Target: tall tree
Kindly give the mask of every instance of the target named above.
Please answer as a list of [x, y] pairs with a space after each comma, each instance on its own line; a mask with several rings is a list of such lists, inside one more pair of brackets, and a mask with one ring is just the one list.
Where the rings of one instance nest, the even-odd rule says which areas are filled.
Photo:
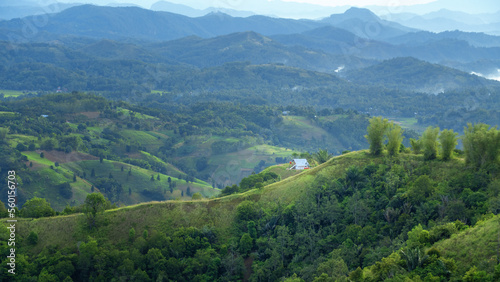
[[374, 117], [369, 120], [369, 125], [367, 129], [367, 135], [365, 135], [366, 140], [367, 139], [370, 146], [370, 153], [373, 155], [382, 155], [384, 136], [388, 126], [388, 120], [381, 117]]
[[9, 133], [9, 128], [0, 128], [0, 144], [5, 143], [7, 139], [8, 131]]
[[436, 158], [437, 157], [438, 147], [438, 141], [439, 127], [433, 128], [435, 127], [429, 126], [424, 132], [422, 136], [422, 142], [424, 157], [425, 160], [432, 160]]
[[490, 128], [490, 126], [482, 123], [472, 125], [469, 123], [467, 128], [465, 128], [463, 142], [465, 154], [465, 159], [467, 164], [471, 164], [477, 168], [497, 162], [500, 154], [500, 131], [495, 127]]
[[52, 208], [50, 204], [44, 198], [40, 198], [34, 197], [26, 202], [22, 207], [20, 211], [21, 216], [26, 217], [35, 218], [51, 216], [55, 215], [55, 211]]
[[329, 154], [327, 149], [320, 149], [319, 151], [313, 154], [314, 159], [320, 164], [324, 163], [330, 159], [331, 155], [332, 154]]
[[90, 229], [94, 228], [96, 226], [96, 222], [98, 215], [99, 214], [103, 212], [105, 208], [106, 200], [104, 196], [100, 193], [90, 193], [92, 194], [88, 194], [84, 202], [83, 210], [87, 218], [87, 220]]
[[399, 152], [402, 142], [404, 138], [402, 135], [403, 131], [401, 127], [402, 126], [396, 125], [398, 124], [391, 123], [389, 127], [389, 131], [387, 135], [388, 138], [387, 149], [390, 156], [396, 156], [400, 153]]
[[422, 149], [422, 140], [417, 140], [413, 138], [410, 138], [410, 144], [412, 148], [412, 151], [416, 154], [420, 154]]
[[439, 136], [439, 140], [441, 145], [441, 158], [444, 160], [448, 160], [451, 158], [453, 150], [454, 150], [458, 143], [457, 141], [458, 139], [457, 137], [458, 133], [456, 133], [452, 130], [451, 130], [446, 129], [441, 132]]

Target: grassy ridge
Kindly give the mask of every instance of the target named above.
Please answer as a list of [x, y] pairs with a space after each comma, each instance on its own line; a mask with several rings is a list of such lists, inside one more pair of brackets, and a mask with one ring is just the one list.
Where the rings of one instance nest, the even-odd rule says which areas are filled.
[[[27, 164], [32, 163], [31, 169], [39, 176], [23, 185], [23, 191], [25, 198], [40, 197], [46, 198], [55, 210], [62, 210], [67, 205], [83, 203], [87, 194], [91, 192], [91, 185], [96, 186], [96, 192], [101, 188], [94, 184], [98, 178], [109, 178], [110, 174], [123, 188], [118, 200], [118, 204], [132, 205], [141, 202], [151, 201], [150, 197], [143, 192], [147, 190], [161, 194], [167, 199], [181, 199], [188, 200], [192, 197], [187, 193], [188, 186], [192, 195], [198, 191], [205, 197], [211, 197], [219, 193], [219, 189], [214, 189], [206, 182], [199, 180], [191, 182], [170, 175], [159, 173], [122, 162], [105, 160], [101, 163], [92, 156], [75, 152], [68, 154], [54, 151], [46, 152], [46, 157], [42, 158], [39, 152], [29, 151], [21, 153], [28, 158]], [[62, 198], [56, 186], [69, 181], [74, 195], [68, 199]], [[171, 165], [166, 168], [177, 176], [183, 175]], [[168, 180], [169, 176], [174, 185], [172, 194], [170, 191]], [[74, 172], [78, 175], [76, 183], [72, 180]], [[158, 161], [159, 159], [144, 152], [147, 157], [153, 157]], [[57, 161], [61, 162], [58, 167], [54, 166]], [[90, 176], [93, 169], [95, 173], [95, 177]], [[151, 176], [155, 178], [151, 182]]]
[[[194, 226], [198, 228], [213, 227], [221, 240], [230, 239], [236, 213], [236, 208], [242, 201], [249, 200], [254, 202], [263, 209], [274, 207], [278, 204], [285, 205], [298, 201], [306, 195], [311, 183], [322, 177], [329, 179], [342, 177], [348, 167], [355, 165], [362, 167], [371, 163], [379, 164], [385, 161], [384, 157], [374, 157], [369, 155], [367, 151], [359, 151], [332, 158], [327, 162], [309, 170], [292, 173], [286, 170], [286, 165], [267, 168], [266, 171], [276, 172], [282, 176], [282, 180], [260, 189], [255, 189], [239, 194], [235, 194], [220, 198], [199, 200], [152, 202], [129, 206], [106, 211], [101, 220], [101, 226], [98, 231], [100, 237], [112, 244], [120, 244], [126, 242], [128, 238], [127, 231], [133, 228], [140, 234], [145, 230], [170, 234], [180, 227]], [[453, 236], [434, 245], [444, 257], [455, 259], [459, 271], [456, 275], [461, 276], [473, 265], [490, 273], [496, 264], [499, 228], [498, 217], [477, 223], [474, 227]], [[36, 254], [49, 245], [76, 249], [77, 241], [84, 241], [89, 233], [83, 229], [85, 217], [81, 214], [33, 220], [20, 219], [20, 237], [26, 237], [31, 229], [39, 233], [39, 244], [29, 251]], [[463, 168], [463, 160], [454, 160], [449, 162], [426, 162], [431, 179], [445, 181]], [[412, 163], [421, 163], [423, 156], [402, 154], [400, 161], [404, 161], [411, 173]]]
[[486, 271], [489, 273], [493, 273], [498, 262], [498, 258], [500, 254], [499, 246], [500, 234], [500, 216], [495, 216], [487, 220], [478, 222], [474, 227], [461, 232], [458, 234], [453, 234], [451, 238], [438, 242], [434, 246], [440, 251], [443, 256], [454, 259], [457, 265], [457, 271], [461, 277], [472, 267], [475, 266], [480, 270]]
[[0, 94], [4, 94], [5, 97], [16, 97], [26, 94], [22, 91], [14, 90], [6, 90], [2, 89], [1, 91], [0, 89]]
[[[102, 220], [105, 224], [100, 228], [99, 233], [104, 235], [115, 243], [126, 240], [128, 235], [126, 231], [133, 227], [136, 231], [141, 232], [150, 228], [166, 232], [182, 226], [194, 226], [200, 228], [204, 226], [214, 226], [223, 239], [228, 237], [234, 219], [236, 206], [244, 200], [250, 200], [256, 202], [262, 207], [274, 205], [278, 202], [285, 204], [298, 200], [308, 190], [304, 189], [319, 175], [341, 175], [349, 165], [366, 163], [372, 160], [363, 152], [354, 152], [333, 158], [328, 162], [309, 170], [305, 170], [295, 175], [290, 176], [283, 180], [260, 189], [254, 189], [241, 194], [235, 194], [220, 198], [199, 200], [178, 201], [172, 200], [160, 202], [149, 202], [106, 211]], [[35, 253], [49, 245], [59, 245], [59, 247], [74, 247], [77, 241], [85, 239], [86, 233], [79, 230], [79, 225], [83, 225], [84, 217], [81, 213], [75, 215], [36, 219], [31, 221], [23, 218], [20, 222], [21, 227], [20, 232], [21, 237], [27, 236], [30, 230], [37, 230], [39, 234], [39, 244], [31, 250]], [[102, 164], [102, 172], [115, 165], [111, 162], [106, 162]], [[267, 168], [272, 170], [277, 168]]]

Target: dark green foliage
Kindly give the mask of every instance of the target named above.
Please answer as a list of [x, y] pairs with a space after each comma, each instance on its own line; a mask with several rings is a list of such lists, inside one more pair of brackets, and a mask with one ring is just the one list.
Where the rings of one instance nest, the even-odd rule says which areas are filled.
[[440, 133], [439, 137], [439, 141], [441, 145], [441, 158], [444, 160], [449, 160], [452, 156], [453, 151], [457, 145], [459, 143], [457, 142], [458, 138], [457, 137], [458, 133], [456, 133], [452, 130], [449, 130], [445, 129]]
[[34, 197], [26, 202], [22, 207], [20, 211], [20, 215], [24, 217], [28, 217], [35, 218], [51, 216], [55, 215], [55, 211], [52, 209], [50, 205], [45, 199], [41, 198]]
[[426, 160], [432, 160], [437, 158], [438, 148], [438, 140], [437, 140], [439, 132], [439, 128], [434, 128], [431, 126], [426, 129], [421, 137], [424, 156], [425, 161]]
[[100, 213], [104, 212], [106, 205], [106, 201], [104, 197], [101, 193], [90, 193], [92, 194], [88, 194], [86, 198], [83, 206], [83, 210], [86, 216], [88, 225], [89, 228], [92, 229], [96, 227], [97, 220]]
[[32, 231], [28, 234], [27, 240], [30, 245], [36, 245], [38, 242], [38, 234], [36, 232]]
[[399, 153], [402, 142], [404, 138], [402, 135], [403, 131], [401, 127], [397, 124], [391, 123], [388, 130], [387, 136], [388, 142], [386, 146], [389, 155], [392, 156], [397, 156]]
[[20, 151], [26, 151], [27, 149], [27, 147], [22, 143], [18, 143], [18, 145], [16, 147], [17, 150]]
[[370, 154], [377, 156], [382, 154], [384, 137], [386, 131], [388, 127], [388, 120], [380, 117], [374, 117], [370, 120], [370, 124], [367, 129], [367, 135], [365, 135], [366, 139], [367, 139], [370, 146]]
[[235, 184], [231, 185], [233, 186], [227, 186], [223, 189], [221, 190], [220, 197], [225, 196], [240, 192], [239, 191], [239, 187]]
[[464, 136], [463, 140], [466, 162], [474, 167], [479, 168], [498, 163], [498, 158], [500, 155], [500, 131], [494, 127], [492, 128], [488, 125], [479, 123], [473, 125], [469, 123], [467, 127], [464, 131]]
[[410, 187], [408, 193], [408, 200], [413, 204], [417, 204], [423, 201], [434, 193], [434, 185], [431, 179], [427, 175], [423, 175], [418, 177], [415, 181]]
[[[349, 279], [362, 282], [368, 278], [382, 280], [391, 278], [397, 282], [413, 276], [450, 280], [459, 273], [451, 260], [439, 249], [424, 250], [433, 244], [469, 227], [455, 218], [470, 222], [479, 215], [487, 212], [483, 207], [489, 200], [483, 187], [491, 187], [491, 180], [487, 173], [459, 168], [464, 170], [459, 172], [443, 170], [435, 173], [443, 163], [414, 161], [419, 157], [413, 159], [399, 158], [374, 158], [370, 163], [351, 165], [338, 177], [331, 177], [327, 174], [317, 173], [312, 181], [303, 188], [308, 190], [296, 201], [284, 205], [278, 201], [266, 203], [243, 200], [234, 209], [234, 219], [228, 232], [230, 237], [223, 239], [210, 225], [199, 229], [192, 227], [168, 228], [160, 232], [156, 227], [146, 227], [140, 236], [136, 238], [135, 229], [129, 227], [129, 234], [123, 239], [127, 241], [109, 246], [105, 241], [90, 239], [80, 245], [80, 255], [72, 260], [63, 258], [52, 265], [57, 265], [63, 261], [74, 261], [74, 270], [66, 263], [58, 267], [66, 269], [62, 275], [69, 276], [76, 281], [86, 280], [100, 274], [99, 269], [105, 269], [106, 280], [115, 277], [131, 277], [136, 273], [141, 273], [141, 279], [161, 280], [163, 276], [178, 281], [186, 280], [193, 281], [201, 277], [209, 282], [219, 279], [242, 280], [245, 269], [244, 262], [253, 261], [251, 279], [276, 280], [293, 277], [307, 281], [322, 279], [327, 281]], [[484, 278], [484, 273], [476, 269], [468, 274]], [[457, 195], [446, 199], [441, 193], [456, 191]], [[361, 268], [368, 266], [372, 267], [364, 273]], [[36, 273], [41, 273], [43, 268], [37, 266]], [[60, 276], [50, 270], [46, 274]]]
[[249, 221], [253, 220], [257, 218], [258, 212], [257, 207], [255, 203], [251, 201], [243, 201], [237, 206], [236, 211], [236, 219], [239, 221]]
[[[249, 190], [253, 188], [260, 187], [280, 180], [280, 176], [273, 172], [262, 172], [258, 174], [254, 174], [242, 179], [240, 183], [240, 187], [237, 191], [242, 192]], [[234, 186], [230, 188], [234, 190]]]
[[1, 129], [0, 127], [0, 143], [5, 143], [5, 141], [7, 138], [9, 132], [9, 128], [2, 127]]
[[413, 89], [413, 90], [429, 92], [434, 91], [438, 91], [436, 85], [442, 88], [457, 88], [457, 83], [463, 87], [477, 85], [482, 83], [482, 79], [479, 77], [472, 76], [464, 72], [437, 64], [433, 64], [410, 57], [402, 57], [388, 60], [370, 67], [350, 73], [349, 78], [363, 83], [368, 83], [376, 85], [383, 85], [387, 87]]
[[73, 192], [70, 183], [67, 182], [59, 185], [58, 186], [59, 192], [62, 197], [66, 199], [68, 199], [72, 198], [73, 194]]
[[328, 150], [324, 150], [320, 149], [319, 151], [313, 154], [314, 159], [320, 164], [325, 163], [331, 156], [328, 152]]
[[197, 171], [201, 171], [207, 168], [208, 166], [208, 158], [206, 157], [200, 157], [196, 162], [196, 167]]
[[99, 188], [101, 192], [105, 194], [110, 199], [115, 201], [119, 200], [120, 196], [123, 191], [123, 187], [121, 183], [117, 180], [112, 177], [111, 178], [107, 177], [108, 178], [101, 177], [94, 180], [94, 184]]
[[239, 242], [239, 250], [242, 255], [247, 256], [251, 250], [253, 246], [253, 240], [251, 236], [247, 233], [244, 233], [241, 238]]

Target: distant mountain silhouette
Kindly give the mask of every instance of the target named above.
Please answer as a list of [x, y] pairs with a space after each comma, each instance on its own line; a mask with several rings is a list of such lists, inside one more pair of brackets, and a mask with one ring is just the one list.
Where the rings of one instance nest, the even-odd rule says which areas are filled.
[[[260, 16], [254, 16], [246, 18], [235, 18], [219, 12], [214, 12], [202, 17], [194, 18], [167, 12], [158, 12], [135, 7], [108, 7], [88, 5], [83, 5], [67, 9], [60, 13], [52, 15], [46, 25], [35, 28], [32, 32], [37, 33], [45, 31], [50, 33], [98, 38], [118, 39], [131, 38], [145, 40], [162, 41], [176, 39], [193, 35], [206, 38], [226, 34], [251, 30], [265, 35], [285, 33], [297, 33], [325, 25], [324, 23], [302, 20], [283, 19]], [[9, 32], [19, 36], [26, 30], [26, 23], [20, 18], [9, 21], [0, 22], [0, 30], [5, 30], [0, 35], [0, 39], [7, 40]]]
[[211, 7], [203, 10], [193, 8], [189, 6], [165, 1], [158, 1], [151, 6], [151, 10], [156, 11], [164, 11], [184, 15], [190, 17], [200, 17], [210, 13], [219, 11], [234, 17], [246, 17], [251, 16], [256, 14], [248, 11], [240, 11], [232, 9], [220, 8]]
[[410, 32], [417, 31], [414, 29], [406, 27], [394, 22], [386, 21], [381, 19], [368, 9], [352, 7], [343, 14], [334, 14], [329, 17], [322, 20], [322, 22], [330, 24], [336, 27], [345, 29], [353, 33], [362, 38], [377, 39], [383, 39], [401, 35]]

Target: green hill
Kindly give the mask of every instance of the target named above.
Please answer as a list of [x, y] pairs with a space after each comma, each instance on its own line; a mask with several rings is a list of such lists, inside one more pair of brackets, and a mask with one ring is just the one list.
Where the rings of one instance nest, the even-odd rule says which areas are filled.
[[386, 87], [397, 88], [405, 87], [404, 88], [427, 93], [439, 93], [447, 90], [471, 87], [478, 85], [489, 86], [500, 85], [494, 81], [489, 80], [464, 72], [437, 64], [433, 64], [410, 57], [404, 58], [396, 58], [359, 70], [352, 71], [348, 76], [349, 79], [362, 83], [385, 85]]
[[243, 105], [231, 102], [219, 103], [208, 102], [194, 103], [189, 106], [168, 103], [164, 98], [172, 94], [166, 93], [149, 94], [163, 99], [162, 107], [170, 106], [182, 112], [177, 113], [160, 108], [147, 108], [120, 102], [114, 102], [95, 95], [74, 92], [62, 94], [51, 94], [33, 98], [22, 98], [1, 102], [2, 109], [11, 109], [0, 116], [3, 128], [8, 128], [2, 146], [12, 163], [5, 162], [5, 171], [14, 169], [18, 170], [23, 186], [19, 193], [18, 201], [21, 206], [32, 197], [45, 197], [57, 211], [62, 211], [67, 205], [78, 206], [92, 190], [103, 192], [116, 205], [128, 205], [148, 201], [186, 198], [199, 191], [203, 197], [215, 196], [223, 187], [239, 183], [241, 179], [272, 165], [286, 163], [292, 159], [292, 155], [306, 151], [313, 152], [321, 148], [337, 154], [347, 149], [358, 149], [365, 146], [364, 130], [368, 122], [367, 117], [351, 111], [335, 110], [318, 112], [311, 108], [296, 107], [286, 108], [264, 105]]
[[[498, 232], [496, 217], [483, 222], [486, 213], [495, 209], [494, 202], [498, 200], [498, 177], [495, 171], [477, 170], [466, 167], [462, 159], [424, 161], [422, 155], [403, 153], [398, 157], [372, 156], [366, 150], [338, 156], [312, 169], [291, 173], [283, 166], [269, 167], [251, 179], [256, 179], [270, 172], [275, 173], [281, 180], [256, 189], [219, 198], [201, 200], [152, 202], [106, 210], [98, 219], [97, 229], [89, 230], [84, 214], [73, 214], [47, 218], [19, 220], [20, 253], [34, 255], [28, 267], [31, 272], [21, 274], [26, 278], [35, 273], [42, 276], [42, 269], [34, 262], [47, 257], [49, 251], [66, 250], [60, 258], [74, 266], [67, 275], [78, 280], [117, 275], [121, 277], [137, 277], [142, 274], [145, 279], [156, 279], [163, 275], [178, 280], [208, 279], [239, 280], [246, 276], [255, 279], [264, 278], [274, 280], [296, 276], [308, 281], [319, 279], [345, 279], [349, 276], [354, 281], [373, 280], [430, 278], [440, 276], [446, 279], [461, 278], [474, 266], [469, 275], [492, 276], [497, 263], [495, 258]], [[102, 260], [104, 270], [115, 265], [114, 271], [99, 274], [96, 266], [86, 267], [86, 262]], [[57, 261], [45, 263], [47, 275], [56, 275]], [[160, 257], [153, 268], [146, 266], [154, 254]], [[29, 233], [37, 233], [37, 243], [27, 243]], [[415, 251], [415, 247], [422, 246], [421, 254]], [[122, 258], [114, 258], [115, 253], [122, 253]], [[414, 258], [422, 259], [411, 267]], [[81, 252], [88, 251], [90, 256], [84, 257]], [[132, 261], [128, 271], [122, 269]]]

